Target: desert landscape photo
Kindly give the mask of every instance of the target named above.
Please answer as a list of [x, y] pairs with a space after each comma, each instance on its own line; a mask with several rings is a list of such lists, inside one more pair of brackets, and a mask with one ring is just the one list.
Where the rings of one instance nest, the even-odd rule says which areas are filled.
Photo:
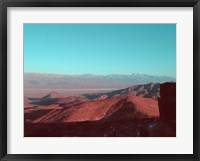
[[24, 137], [176, 137], [176, 24], [24, 24], [24, 113]]

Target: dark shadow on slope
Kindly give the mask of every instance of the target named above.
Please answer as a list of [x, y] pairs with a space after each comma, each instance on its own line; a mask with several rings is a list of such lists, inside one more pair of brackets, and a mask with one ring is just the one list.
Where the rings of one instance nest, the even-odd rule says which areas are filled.
[[37, 119], [38, 118], [39, 118], [44, 115], [51, 111], [50, 109], [40, 110], [42, 109], [38, 110], [32, 111], [30, 113], [26, 113], [24, 116], [24, 120], [29, 122]]
[[57, 98], [53, 98], [51, 99], [40, 99], [36, 101], [30, 103], [30, 104], [37, 105], [49, 105], [59, 103], [57, 102], [61, 99]]

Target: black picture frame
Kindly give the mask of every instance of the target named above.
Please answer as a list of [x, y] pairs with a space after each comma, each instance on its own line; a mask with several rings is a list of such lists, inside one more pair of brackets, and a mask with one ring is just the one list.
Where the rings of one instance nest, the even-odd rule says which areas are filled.
[[[200, 160], [200, 141], [199, 137], [200, 121], [199, 98], [200, 87], [198, 82], [200, 81], [200, 26], [200, 4], [199, 0], [0, 0], [0, 20], [1, 22], [0, 29], [0, 90], [1, 88], [0, 95], [0, 159], [5, 161], [6, 160], [12, 160], [16, 161], [23, 160], [78, 160], [106, 160], [104, 161], [113, 160], [126, 160], [124, 159], [133, 160], [145, 161], [147, 160], [151, 161], [155, 160], [172, 161], [174, 160], [179, 161], [196, 161]], [[7, 154], [7, 8], [10, 7], [193, 7], [193, 85], [193, 125], [193, 154], [126, 154], [109, 154], [105, 155], [101, 154], [64, 154], [60, 155], [48, 154], [49, 155], [43, 154]]]

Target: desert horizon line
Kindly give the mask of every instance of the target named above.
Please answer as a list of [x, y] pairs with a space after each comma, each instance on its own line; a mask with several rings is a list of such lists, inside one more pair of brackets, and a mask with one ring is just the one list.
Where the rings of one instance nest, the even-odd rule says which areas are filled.
[[140, 73], [136, 72], [138, 73], [126, 73], [128, 74], [120, 73], [122, 74], [118, 73], [102, 74], [94, 74], [90, 73], [78, 74], [73, 74], [65, 73], [67, 74], [61, 73], [56, 73], [40, 72], [34, 72], [24, 71], [24, 74], [47, 74], [56, 75], [60, 75], [75, 76], [80, 76], [89, 75], [98, 76], [102, 76], [117, 75], [123, 75], [127, 76], [136, 75], [144, 75], [151, 76], [166, 77], [170, 77], [176, 79], [176, 75], [174, 78], [174, 76], [162, 75], [156, 75], [152, 74]]

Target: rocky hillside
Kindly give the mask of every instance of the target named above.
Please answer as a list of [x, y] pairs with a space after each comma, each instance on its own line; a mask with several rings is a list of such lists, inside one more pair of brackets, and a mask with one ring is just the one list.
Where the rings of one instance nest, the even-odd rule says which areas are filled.
[[[31, 107], [25, 109], [25, 136], [109, 136], [133, 136], [137, 137], [142, 136], [176, 136], [176, 83], [165, 83], [159, 85], [160, 89], [160, 98], [156, 99], [152, 98], [147, 98], [151, 92], [140, 95], [135, 94], [139, 90], [149, 89], [149, 91], [157, 91], [158, 84], [151, 84], [134, 87], [133, 86], [122, 90], [120, 95], [109, 95], [102, 99], [89, 99], [83, 96], [69, 97], [64, 98], [56, 93], [50, 94], [42, 98], [30, 101], [30, 99], [25, 99], [26, 103]], [[40, 101], [45, 99], [56, 100], [47, 104], [38, 104]], [[100, 96], [105, 96], [105, 92], [104, 94]]]
[[83, 94], [83, 96], [91, 100], [96, 99], [101, 99], [110, 98], [116, 96], [137, 96], [146, 98], [150, 98], [157, 99], [159, 96], [160, 98], [160, 83], [147, 83], [149, 84], [138, 85], [134, 85], [124, 89], [116, 90], [109, 92], [105, 93], [101, 93]]

